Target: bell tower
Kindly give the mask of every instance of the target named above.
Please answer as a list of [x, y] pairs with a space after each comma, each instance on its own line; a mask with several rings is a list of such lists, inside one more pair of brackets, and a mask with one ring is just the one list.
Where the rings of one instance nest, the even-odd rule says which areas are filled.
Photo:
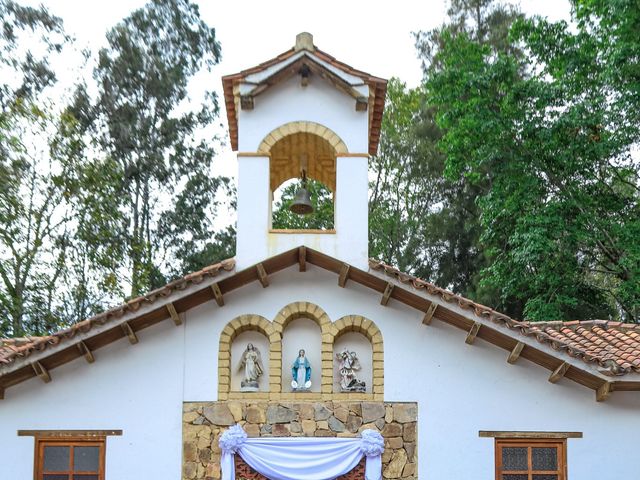
[[[344, 64], [315, 46], [311, 33], [300, 33], [293, 48], [257, 66], [222, 78], [232, 148], [238, 156], [238, 211], [236, 260], [238, 268], [245, 268], [276, 254], [304, 245], [363, 269], [368, 268], [368, 158], [377, 152], [387, 82]], [[300, 179], [301, 189], [307, 178], [320, 182], [333, 193], [334, 229], [313, 230], [273, 229], [272, 224], [272, 202], [275, 190], [289, 179]], [[292, 211], [297, 214], [304, 214], [314, 207], [305, 190], [299, 190]]]

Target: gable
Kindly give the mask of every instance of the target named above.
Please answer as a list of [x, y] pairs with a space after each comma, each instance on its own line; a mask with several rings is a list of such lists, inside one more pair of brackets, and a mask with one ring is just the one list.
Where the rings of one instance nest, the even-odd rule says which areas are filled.
[[[549, 370], [549, 382], [555, 383], [563, 377], [595, 390], [597, 400], [605, 400], [613, 391], [640, 390], [638, 355], [633, 353], [638, 345], [638, 327], [625, 327], [609, 322], [596, 322], [575, 328], [575, 324], [566, 326], [572, 333], [557, 325], [540, 326], [518, 321], [377, 262], [371, 262], [369, 272], [348, 265], [304, 246], [267, 259], [257, 265], [238, 272], [233, 271], [233, 261], [226, 261], [190, 275], [163, 288], [50, 336], [6, 345], [0, 349], [0, 389], [5, 389], [35, 376], [47, 381], [51, 378], [50, 371], [76, 358], [84, 356], [88, 360], [89, 353], [117, 340], [127, 337], [132, 344], [137, 341], [136, 333], [159, 322], [170, 321], [180, 325], [182, 313], [214, 299], [219, 307], [224, 307], [226, 296], [235, 290], [256, 282], [264, 288], [269, 287], [269, 276], [296, 264], [303, 273], [309, 264], [336, 274], [335, 288], [348, 287], [352, 282], [375, 292], [380, 304], [384, 306], [399, 302], [415, 310], [417, 324], [422, 323], [426, 329], [434, 321], [444, 322], [465, 331], [460, 347], [482, 340], [506, 351], [505, 359], [514, 364], [521, 357]], [[601, 347], [609, 339], [609, 347]]]

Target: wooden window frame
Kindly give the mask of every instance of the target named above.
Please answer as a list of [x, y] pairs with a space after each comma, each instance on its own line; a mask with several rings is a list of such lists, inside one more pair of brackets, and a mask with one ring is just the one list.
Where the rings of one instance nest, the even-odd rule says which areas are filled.
[[[527, 475], [528, 480], [532, 480], [534, 474], [546, 475], [557, 475], [559, 480], [567, 480], [567, 442], [566, 438], [495, 438], [495, 480], [502, 480], [504, 474]], [[516, 470], [504, 472], [502, 468], [502, 447], [527, 448], [528, 466], [527, 471], [520, 470]], [[536, 447], [553, 447], [557, 449], [557, 470], [553, 471], [533, 470], [532, 459], [532, 448]]]
[[[46, 446], [58, 446], [81, 447], [95, 446], [99, 447], [99, 462], [97, 475], [99, 480], [105, 480], [105, 464], [106, 442], [106, 435], [92, 436], [46, 435], [44, 436], [36, 436], [35, 441], [34, 468], [34, 480], [43, 480], [44, 474], [54, 474], [67, 475], [70, 480], [72, 480], [74, 475], [96, 475], [96, 472], [73, 471], [59, 472], [48, 472], [44, 471], [44, 450]], [[69, 461], [71, 467], [73, 464], [74, 448], [70, 448], [70, 456]]]

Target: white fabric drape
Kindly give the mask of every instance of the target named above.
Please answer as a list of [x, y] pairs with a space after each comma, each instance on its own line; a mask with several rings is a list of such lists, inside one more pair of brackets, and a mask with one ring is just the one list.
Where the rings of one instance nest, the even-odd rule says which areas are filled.
[[383, 439], [379, 433], [371, 430], [362, 431], [362, 438], [344, 438], [276, 437], [248, 438], [240, 426], [236, 425], [227, 430], [221, 437], [220, 446], [222, 451], [221, 466], [222, 480], [235, 480], [234, 454], [239, 454], [248, 465], [258, 472], [271, 480], [332, 480], [351, 471], [366, 454], [365, 480], [381, 480], [381, 455], [384, 448]]

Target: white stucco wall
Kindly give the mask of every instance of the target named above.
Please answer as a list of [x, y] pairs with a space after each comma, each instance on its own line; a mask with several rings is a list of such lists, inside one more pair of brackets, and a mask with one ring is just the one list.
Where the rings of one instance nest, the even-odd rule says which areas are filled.
[[255, 98], [253, 110], [238, 110], [238, 152], [255, 152], [263, 140], [270, 132], [287, 123], [297, 121], [305, 121], [316, 122], [329, 128], [341, 138], [351, 153], [368, 153], [368, 111], [355, 111], [355, 99], [340, 91], [323, 79], [314, 76], [306, 87], [301, 87], [299, 77], [295, 76], [270, 88]]
[[110, 437], [107, 446], [107, 480], [134, 478], [179, 479], [181, 458], [181, 401], [216, 401], [217, 351], [221, 329], [236, 316], [253, 312], [271, 320], [284, 305], [303, 300], [318, 304], [334, 320], [350, 313], [371, 318], [383, 332], [385, 355], [385, 401], [415, 401], [419, 403], [419, 479], [434, 480], [457, 478], [490, 479], [494, 474], [494, 441], [478, 437], [478, 430], [517, 430], [582, 431], [585, 438], [568, 440], [569, 478], [575, 480], [640, 479], [637, 461], [637, 437], [640, 430], [640, 392], [616, 392], [604, 403], [595, 402], [593, 391], [565, 379], [554, 385], [547, 381], [549, 372], [522, 359], [515, 365], [506, 364], [507, 352], [478, 340], [471, 346], [464, 344], [465, 333], [435, 320], [429, 328], [421, 324], [422, 314], [391, 300], [386, 308], [379, 304], [380, 295], [350, 281], [344, 289], [338, 287], [335, 275], [308, 264], [306, 273], [299, 273], [295, 267], [271, 276], [269, 288], [264, 289], [256, 282], [226, 295], [224, 308], [210, 302], [188, 312], [183, 327], [175, 327], [169, 320], [139, 333], [140, 343], [132, 346], [124, 339], [96, 352], [96, 364], [88, 365], [82, 359], [52, 371], [53, 382], [44, 385], [38, 378], [9, 389], [0, 405], [0, 479], [32, 479], [33, 439], [15, 436], [18, 429], [123, 429], [123, 437]]

